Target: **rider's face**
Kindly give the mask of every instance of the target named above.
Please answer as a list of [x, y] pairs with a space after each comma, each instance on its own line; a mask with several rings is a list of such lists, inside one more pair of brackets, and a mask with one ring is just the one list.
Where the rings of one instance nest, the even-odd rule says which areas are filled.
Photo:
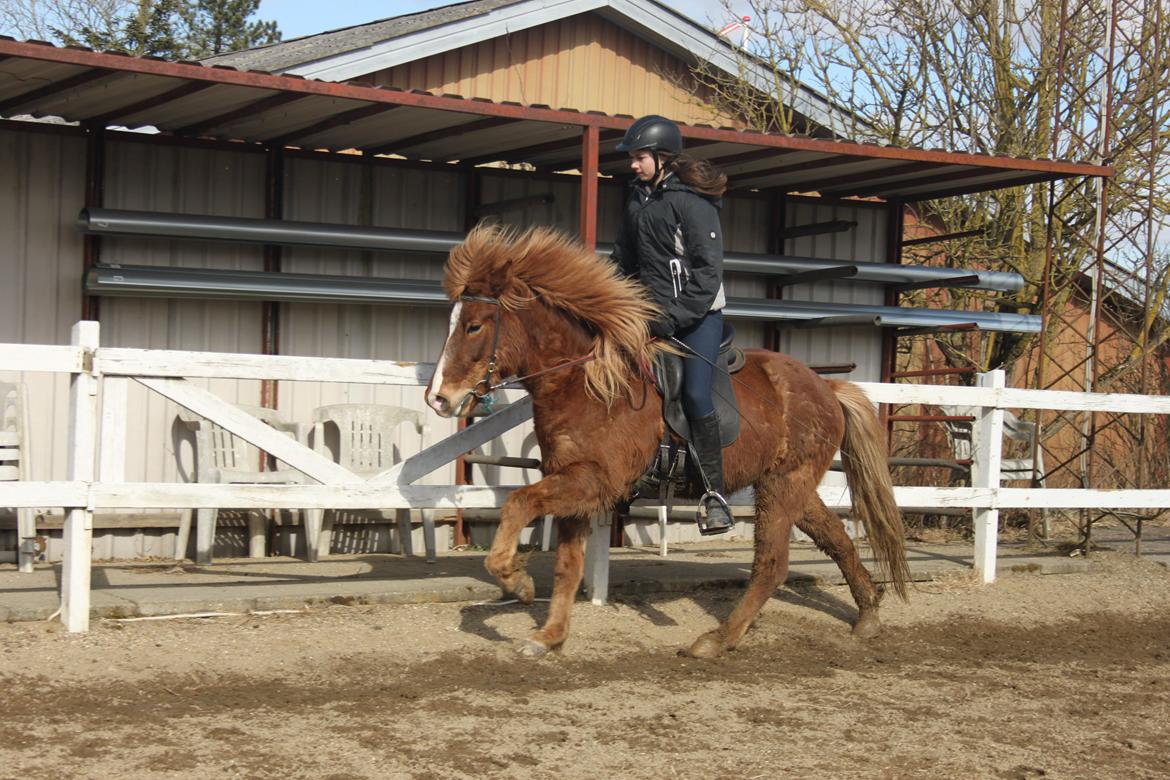
[[646, 150], [638, 150], [630, 153], [630, 167], [640, 181], [649, 181], [653, 180], [657, 173], [657, 166], [655, 158], [653, 154]]

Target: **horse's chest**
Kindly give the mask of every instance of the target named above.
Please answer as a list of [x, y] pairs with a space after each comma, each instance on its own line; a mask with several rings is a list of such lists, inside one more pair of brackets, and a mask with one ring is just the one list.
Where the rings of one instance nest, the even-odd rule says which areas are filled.
[[589, 413], [596, 410], [581, 409], [578, 414], [536, 420], [535, 431], [545, 469], [553, 471], [573, 463], [588, 462], [606, 466], [608, 470], [629, 462], [643, 466], [647, 455], [642, 450], [653, 448], [662, 434], [660, 427], [656, 432], [653, 426], [640, 425], [641, 420], [615, 413]]

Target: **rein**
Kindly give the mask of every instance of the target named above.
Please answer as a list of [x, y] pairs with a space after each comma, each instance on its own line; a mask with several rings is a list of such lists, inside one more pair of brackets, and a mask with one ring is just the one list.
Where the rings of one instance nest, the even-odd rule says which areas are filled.
[[507, 387], [521, 384], [526, 380], [563, 369], [593, 361], [597, 357], [593, 354], [589, 354], [576, 358], [570, 359], [555, 365], [523, 376], [511, 378], [491, 386], [489, 392]]

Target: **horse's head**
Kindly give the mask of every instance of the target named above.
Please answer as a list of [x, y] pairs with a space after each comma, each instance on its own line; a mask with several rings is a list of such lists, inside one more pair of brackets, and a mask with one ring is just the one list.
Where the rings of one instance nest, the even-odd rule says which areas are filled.
[[[513, 371], [512, 367], [501, 362], [501, 331], [504, 319], [503, 306], [498, 298], [490, 296], [461, 295], [456, 301], [451, 312], [449, 332], [433, 376], [426, 389], [427, 404], [442, 417], [467, 417], [491, 390], [493, 385]], [[505, 346], [504, 355], [507, 362], [507, 354], [510, 350]]]
[[647, 322], [657, 314], [639, 282], [622, 278], [614, 266], [561, 232], [541, 226], [520, 233], [495, 226], [479, 226], [470, 232], [465, 241], [451, 251], [445, 271], [444, 288], [453, 304], [449, 332], [426, 395], [427, 404], [443, 417], [467, 417], [498, 382], [513, 374], [566, 361], [582, 365], [586, 393], [607, 403], [629, 388], [628, 360], [647, 357], [656, 347], [647, 345]]

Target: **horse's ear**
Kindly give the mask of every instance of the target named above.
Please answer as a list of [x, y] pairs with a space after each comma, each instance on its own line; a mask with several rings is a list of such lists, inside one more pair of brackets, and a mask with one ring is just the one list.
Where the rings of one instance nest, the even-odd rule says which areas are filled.
[[482, 278], [487, 288], [484, 294], [494, 297], [499, 298], [505, 295], [513, 282], [511, 280], [512, 275], [511, 271], [510, 264], [505, 262], [495, 264], [490, 271]]

